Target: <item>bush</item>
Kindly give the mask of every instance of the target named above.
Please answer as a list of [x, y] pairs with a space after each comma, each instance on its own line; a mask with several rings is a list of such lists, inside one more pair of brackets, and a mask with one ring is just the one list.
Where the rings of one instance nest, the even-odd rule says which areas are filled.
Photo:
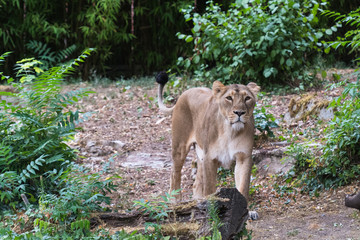
[[254, 109], [254, 113], [255, 127], [260, 131], [263, 136], [270, 137], [276, 137], [271, 129], [272, 128], [277, 128], [279, 127], [278, 122], [275, 118], [271, 113], [267, 113], [266, 108], [271, 106], [262, 106], [264, 107]]
[[356, 83], [348, 83], [344, 80], [341, 84], [346, 84], [342, 95], [333, 101], [330, 105], [330, 107], [336, 107], [338, 111], [336, 113], [334, 119], [330, 122], [329, 126], [326, 130], [326, 143], [322, 150], [323, 154], [321, 157], [321, 161], [322, 165], [317, 175], [326, 188], [348, 184], [354, 179], [360, 176], [360, 151], [359, 147], [360, 139], [360, 84], [358, 80]]
[[286, 177], [292, 178], [294, 174], [297, 174], [303, 190], [316, 194], [318, 190], [324, 189], [328, 189], [345, 185], [351, 183], [352, 180], [357, 179], [360, 175], [360, 151], [359, 147], [360, 139], [360, 82], [352, 83], [347, 83], [346, 80], [331, 86], [336, 87], [347, 84], [341, 96], [332, 101], [329, 106], [337, 109], [334, 119], [330, 121], [328, 126], [325, 131], [325, 144], [320, 146], [316, 151], [310, 151], [309, 147], [306, 147], [299, 144], [294, 144], [288, 153], [293, 156], [296, 160], [292, 173]]
[[309, 75], [304, 74], [304, 67], [310, 63], [311, 53], [322, 44], [318, 42], [323, 36], [323, 32], [314, 28], [318, 21], [318, 10], [325, 2], [313, 0], [302, 1], [296, 0], [292, 1], [282, 0], [258, 0], [256, 1], [236, 1], [226, 12], [222, 11], [221, 7], [210, 1], [204, 14], [193, 13], [193, 8], [189, 7], [182, 10], [186, 20], [194, 22], [191, 35], [178, 33], [178, 38], [193, 44], [193, 55], [186, 58], [180, 57], [177, 62], [177, 67], [183, 69], [189, 74], [194, 74], [193, 78], [199, 81], [211, 82], [215, 80], [220, 80], [227, 83], [245, 82], [250, 80], [255, 81], [263, 85], [267, 85], [271, 83], [285, 83], [309, 80]]
[[[14, 208], [20, 201], [22, 193], [33, 203], [39, 198], [40, 187], [49, 193], [57, 193], [61, 188], [59, 179], [72, 161], [76, 158], [74, 151], [65, 142], [72, 138], [76, 130], [75, 124], [80, 121], [79, 111], [70, 111], [69, 107], [77, 102], [79, 98], [89, 95], [90, 91], [83, 89], [63, 94], [60, 91], [63, 78], [71, 73], [77, 65], [87, 57], [92, 50], [86, 50], [80, 57], [66, 65], [51, 68], [43, 72], [37, 65], [42, 63], [33, 59], [27, 59], [17, 62], [17, 74], [20, 78], [18, 83], [13, 83], [14, 79], [4, 76], [0, 73], [1, 79], [8, 79], [18, 92], [0, 92], [0, 95], [5, 95], [12, 98], [12, 101], [1, 100], [0, 105], [0, 172], [1, 176], [0, 183], [0, 209], [9, 206]], [[5, 54], [1, 56], [0, 60], [4, 59]]]
[[50, 194], [43, 191], [39, 200], [39, 209], [34, 222], [37, 231], [51, 236], [55, 236], [61, 234], [71, 234], [71, 238], [79, 238], [91, 235], [90, 228], [90, 223], [89, 219], [91, 213], [103, 209], [99, 204], [110, 204], [110, 198], [105, 195], [115, 189], [111, 178], [105, 180], [101, 179], [101, 175], [97, 173], [93, 174], [89, 174], [86, 169], [73, 164], [65, 173], [61, 175], [60, 180], [64, 184], [61, 184], [62, 187], [58, 194]]
[[[358, 51], [359, 50], [360, 38], [360, 30], [356, 28], [360, 27], [360, 8], [358, 8], [358, 9], [347, 14], [342, 14], [335, 12], [330, 11], [326, 11], [325, 10], [324, 15], [334, 18], [335, 17], [336, 22], [336, 26], [342, 27], [344, 25], [349, 25], [354, 28], [346, 32], [344, 37], [339, 37], [336, 41], [328, 42], [328, 45], [326, 49], [325, 48], [325, 53], [329, 53], [331, 48], [336, 49], [336, 50], [340, 47], [348, 47], [352, 48], [350, 52]], [[327, 29], [327, 31], [331, 31], [328, 33], [331, 33], [332, 29], [331, 27], [331, 29]], [[359, 57], [356, 61], [360, 61]]]
[[[319, 150], [320, 156], [310, 157], [307, 151], [298, 146], [294, 146], [291, 152], [295, 153], [296, 163], [294, 168], [295, 172], [299, 174], [305, 190], [315, 193], [319, 190], [324, 188], [327, 189], [344, 185], [351, 183], [352, 180], [357, 179], [360, 175], [360, 151], [359, 147], [360, 139], [360, 75], [358, 74], [358, 80], [354, 83], [345, 80], [330, 86], [330, 89], [344, 87], [342, 95], [332, 101], [328, 106], [337, 110], [333, 120], [329, 122], [329, 125], [325, 131], [325, 143]], [[330, 42], [325, 52], [329, 52], [331, 48], [337, 49], [340, 47], [350, 47], [352, 51], [359, 51], [360, 41], [360, 31], [357, 29], [347, 31], [343, 38], [339, 38], [338, 41]], [[333, 12], [325, 11], [325, 15], [332, 17], [336, 17], [336, 25], [349, 24], [352, 26], [359, 27], [360, 15], [360, 8], [344, 15]], [[331, 29], [326, 30], [331, 32]], [[356, 59], [357, 63], [360, 60]]]

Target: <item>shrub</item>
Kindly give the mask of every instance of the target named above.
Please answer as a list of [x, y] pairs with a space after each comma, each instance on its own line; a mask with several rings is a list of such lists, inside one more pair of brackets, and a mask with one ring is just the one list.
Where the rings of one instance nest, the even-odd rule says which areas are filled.
[[[355, 28], [346, 32], [344, 37], [339, 37], [336, 41], [328, 42], [328, 45], [326, 49], [325, 48], [325, 53], [329, 53], [331, 48], [336, 49], [336, 50], [340, 47], [350, 47], [352, 52], [353, 51], [358, 51], [360, 42], [360, 30], [356, 28], [360, 27], [360, 8], [358, 8], [358, 9], [347, 14], [341, 14], [336, 12], [330, 11], [324, 11], [324, 15], [334, 18], [335, 16], [336, 26], [342, 27], [344, 25], [349, 25]], [[333, 28], [325, 30], [327, 31], [331, 32]], [[356, 59], [357, 61], [360, 59]]]
[[345, 185], [350, 183], [360, 175], [360, 151], [359, 147], [360, 139], [360, 82], [352, 83], [347, 83], [346, 80], [331, 86], [335, 87], [346, 84], [342, 95], [332, 101], [329, 106], [337, 109], [334, 119], [330, 121], [328, 126], [325, 131], [325, 143], [319, 147], [316, 151], [310, 151], [309, 147], [305, 147], [299, 144], [294, 144], [288, 153], [293, 156], [296, 160], [292, 173], [287, 177], [292, 179], [293, 173], [298, 175], [303, 190], [316, 194], [318, 190], [331, 188]]
[[[360, 151], [359, 147], [360, 139], [360, 74], [357, 75], [358, 81], [353, 83], [344, 80], [330, 86], [330, 89], [340, 87], [344, 87], [342, 94], [331, 102], [328, 106], [337, 109], [334, 117], [325, 131], [325, 143], [319, 150], [320, 156], [309, 157], [307, 152], [298, 147], [298, 151], [296, 151], [296, 146], [294, 152], [300, 152], [295, 156], [296, 160], [295, 169], [299, 174], [305, 190], [315, 193], [319, 190], [325, 188], [327, 189], [348, 184], [353, 180], [360, 176]], [[338, 41], [329, 42], [329, 46], [324, 51], [328, 53], [331, 48], [337, 49], [340, 47], [350, 47], [352, 51], [358, 51], [360, 42], [360, 31], [357, 29], [347, 31], [344, 37], [338, 39]], [[324, 14], [331, 17], [336, 17], [336, 25], [349, 24], [357, 28], [360, 26], [360, 8], [355, 11], [342, 15], [338, 13], [327, 11]], [[326, 31], [333, 31], [329, 29]]]
[[[169, 193], [167, 193], [163, 196], [160, 196], [161, 200], [150, 201], [142, 199], [138, 201], [134, 201], [134, 207], [138, 207], [138, 210], [143, 212], [145, 214], [149, 214], [149, 218], [157, 222], [145, 222], [145, 231], [154, 239], [163, 239], [164, 237], [161, 232], [161, 222], [168, 218], [171, 211], [169, 204], [175, 199], [175, 195], [179, 194], [180, 190], [174, 190]], [[155, 230], [152, 231], [148, 231], [149, 227], [151, 227]]]
[[[43, 72], [37, 65], [42, 63], [33, 59], [25, 59], [17, 63], [19, 82], [15, 84], [13, 78], [3, 76], [0, 72], [1, 79], [6, 79], [17, 89], [17, 93], [7, 92], [0, 92], [0, 95], [5, 95], [12, 98], [12, 101], [1, 100], [0, 105], [0, 173], [2, 177], [0, 181], [0, 208], [4, 208], [4, 204], [14, 207], [20, 200], [20, 194], [24, 194], [34, 203], [39, 196], [40, 190], [40, 180], [43, 179], [41, 187], [49, 193], [54, 193], [60, 190], [60, 183], [59, 178], [76, 157], [74, 151], [65, 142], [72, 138], [76, 130], [75, 124], [80, 121], [79, 112], [69, 110], [70, 106], [77, 102], [79, 98], [89, 95], [90, 91], [83, 89], [63, 94], [60, 91], [63, 78], [71, 73], [77, 65], [85, 59], [93, 50], [85, 50], [80, 57], [68, 64], [51, 68]], [[0, 59], [4, 60], [5, 53]]]
[[268, 106], [262, 106], [264, 107], [254, 109], [254, 113], [255, 127], [261, 132], [263, 136], [274, 137], [276, 137], [271, 129], [271, 128], [275, 128], [279, 127], [278, 122], [275, 118], [271, 113], [267, 113], [266, 108], [266, 107], [270, 107]]
[[245, 82], [249, 80], [256, 81], [264, 85], [277, 82], [283, 83], [291, 81], [294, 83], [298, 80], [309, 80], [309, 75], [304, 74], [304, 66], [308, 65], [311, 58], [311, 53], [322, 44], [318, 42], [323, 36], [323, 32], [314, 28], [318, 21], [318, 12], [320, 7], [326, 3], [322, 1], [310, 0], [305, 1], [271, 0], [259, 0], [255, 1], [236, 1], [225, 13], [221, 8], [210, 0], [204, 14], [193, 13], [193, 7], [182, 9], [186, 21], [193, 21], [193, 27], [190, 35], [178, 33], [178, 38], [193, 44], [193, 55], [186, 58], [180, 57], [177, 62], [177, 66], [183, 69], [189, 74], [194, 74], [193, 78], [200, 81], [211, 82], [217, 79], [227, 83]]
[[321, 157], [321, 161], [322, 165], [317, 175], [326, 188], [348, 184], [353, 179], [360, 176], [360, 151], [359, 147], [360, 139], [360, 84], [358, 80], [356, 83], [347, 83], [344, 80], [341, 84], [346, 84], [342, 95], [330, 103], [330, 107], [336, 107], [338, 111], [337, 111], [333, 120], [329, 124], [329, 126], [326, 130], [326, 143], [322, 150], [323, 154]]
[[105, 180], [101, 180], [101, 175], [97, 173], [93, 174], [89, 174], [86, 169], [74, 164], [61, 175], [59, 180], [62, 184], [61, 190], [57, 194], [45, 193], [43, 190], [39, 200], [39, 209], [34, 222], [37, 231], [51, 236], [55, 236], [61, 234], [71, 234], [71, 238], [81, 238], [91, 235], [89, 218], [91, 213], [101, 210], [103, 208], [99, 204], [110, 204], [110, 198], [106, 196], [106, 193], [111, 192], [115, 186], [112, 182], [112, 177]]

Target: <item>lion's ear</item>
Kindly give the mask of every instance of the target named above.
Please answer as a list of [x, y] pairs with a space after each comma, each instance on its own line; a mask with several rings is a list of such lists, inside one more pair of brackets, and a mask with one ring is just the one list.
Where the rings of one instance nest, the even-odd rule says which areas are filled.
[[254, 82], [250, 82], [247, 86], [249, 89], [254, 95], [254, 96], [258, 96], [257, 95], [259, 92], [261, 88], [255, 83]]
[[213, 94], [213, 95], [217, 97], [223, 94], [224, 91], [226, 91], [226, 86], [224, 85], [219, 81], [215, 81], [213, 84], [212, 88]]

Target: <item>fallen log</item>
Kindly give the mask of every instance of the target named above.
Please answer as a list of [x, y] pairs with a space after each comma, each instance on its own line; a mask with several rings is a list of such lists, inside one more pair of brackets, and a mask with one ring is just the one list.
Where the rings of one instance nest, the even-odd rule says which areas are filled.
[[[177, 203], [171, 206], [168, 212], [168, 217], [165, 221], [160, 223], [162, 233], [167, 236], [176, 236], [180, 239], [195, 239], [202, 236], [207, 236], [211, 235], [213, 229], [210, 219], [212, 218], [210, 209], [212, 204], [217, 211], [220, 224], [219, 230], [223, 240], [231, 239], [243, 229], [248, 216], [247, 202], [244, 196], [235, 188], [221, 188], [214, 194], [209, 196], [206, 200], [198, 201], [195, 200]], [[138, 211], [134, 211], [126, 214], [114, 213], [105, 213], [97, 214], [91, 221], [93, 226], [103, 223], [111, 227], [128, 227], [143, 226], [145, 222], [155, 222], [148, 215]]]

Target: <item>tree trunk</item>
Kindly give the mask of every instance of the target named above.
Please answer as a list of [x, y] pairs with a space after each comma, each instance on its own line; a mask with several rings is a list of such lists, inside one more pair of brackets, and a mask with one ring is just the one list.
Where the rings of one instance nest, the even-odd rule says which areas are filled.
[[[219, 219], [221, 223], [219, 230], [223, 240], [232, 239], [232, 237], [236, 235], [244, 228], [244, 224], [248, 218], [247, 202], [244, 196], [234, 188], [222, 188], [213, 195], [209, 196], [206, 200], [200, 201], [188, 201], [175, 204], [169, 213], [169, 217], [161, 224], [161, 230], [165, 236], [176, 236], [180, 239], [195, 239], [202, 236], [207, 236], [211, 235], [213, 228], [210, 219], [215, 217], [209, 214], [210, 204], [214, 204], [216, 210], [217, 210]], [[143, 214], [140, 212], [133, 212], [128, 214], [110, 213], [105, 213], [99, 214], [92, 219], [92, 226], [98, 225], [101, 222], [106, 223], [108, 227], [133, 227], [141, 225], [145, 222], [155, 222], [149, 216], [148, 214]]]

